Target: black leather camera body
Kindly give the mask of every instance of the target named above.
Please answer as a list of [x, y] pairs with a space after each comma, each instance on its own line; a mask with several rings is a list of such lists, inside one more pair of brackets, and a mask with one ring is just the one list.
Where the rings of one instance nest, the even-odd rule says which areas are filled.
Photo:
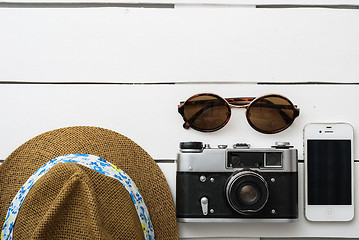
[[237, 144], [229, 150], [227, 146], [221, 145], [216, 148], [205, 146], [200, 142], [182, 142], [180, 146], [180, 152], [178, 156], [176, 199], [177, 218], [179, 222], [248, 222], [257, 221], [280, 222], [292, 222], [298, 219], [298, 169], [297, 150], [291, 147], [286, 143], [279, 143], [271, 148], [250, 148], [248, 144]]

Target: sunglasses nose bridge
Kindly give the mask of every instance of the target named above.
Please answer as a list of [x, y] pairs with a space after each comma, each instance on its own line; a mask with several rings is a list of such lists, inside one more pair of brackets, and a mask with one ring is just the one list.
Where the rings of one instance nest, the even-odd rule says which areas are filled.
[[228, 103], [228, 104], [230, 107], [231, 108], [244, 108], [244, 109], [248, 108], [249, 104], [243, 105], [236, 105]]

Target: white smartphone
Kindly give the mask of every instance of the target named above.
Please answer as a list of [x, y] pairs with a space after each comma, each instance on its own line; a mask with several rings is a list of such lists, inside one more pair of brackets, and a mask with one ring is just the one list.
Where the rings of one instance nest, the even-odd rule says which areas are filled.
[[354, 215], [354, 173], [353, 138], [353, 129], [351, 125], [346, 123], [337, 123], [321, 124], [313, 123], [305, 126], [304, 131], [304, 140], [305, 194], [305, 215], [308, 220], [313, 221], [349, 221], [353, 219]]

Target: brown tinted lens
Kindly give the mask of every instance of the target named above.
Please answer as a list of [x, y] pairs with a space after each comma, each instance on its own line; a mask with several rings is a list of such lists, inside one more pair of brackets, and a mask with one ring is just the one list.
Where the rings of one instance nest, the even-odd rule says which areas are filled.
[[197, 130], [204, 131], [212, 131], [217, 130], [225, 125], [229, 118], [230, 114], [230, 109], [225, 100], [213, 95], [199, 95], [186, 101], [184, 108], [184, 116], [185, 120], [189, 123], [191, 127]]
[[283, 97], [277, 96], [268, 96], [259, 99], [252, 103], [247, 111], [247, 118], [251, 125], [257, 130], [264, 133], [274, 133], [279, 132], [287, 128], [293, 121], [295, 117], [295, 111], [294, 107], [289, 100]]

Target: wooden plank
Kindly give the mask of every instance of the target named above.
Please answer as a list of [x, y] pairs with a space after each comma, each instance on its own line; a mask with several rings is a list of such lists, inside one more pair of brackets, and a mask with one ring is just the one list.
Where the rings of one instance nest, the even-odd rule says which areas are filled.
[[127, 83], [222, 82], [359, 82], [359, 15], [357, 10], [310, 9], [267, 9], [215, 7], [211, 8], [190, 8], [172, 9], [97, 8], [0, 8], [0, 81], [51, 82], [104, 82]]
[[[299, 158], [303, 160], [303, 136], [302, 132], [305, 125], [312, 122], [347, 122], [353, 125], [355, 132], [355, 138], [359, 139], [359, 112], [355, 109], [359, 100], [359, 85], [263, 85], [241, 84], [193, 84], [171, 85], [55, 85], [12, 85], [0, 84], [0, 135], [2, 139], [0, 147], [0, 159], [4, 159], [8, 155], [18, 146], [27, 140], [43, 132], [67, 126], [86, 125], [104, 127], [121, 133], [132, 139], [140, 145], [156, 159], [176, 159], [180, 141], [201, 141], [216, 146], [220, 144], [226, 144], [230, 146], [238, 142], [248, 142], [254, 147], [270, 147], [277, 141], [290, 141], [299, 151]], [[233, 109], [230, 121], [224, 128], [214, 133], [202, 133], [192, 129], [186, 130], [182, 128], [183, 120], [177, 110], [177, 105], [182, 101], [197, 93], [212, 92], [224, 97], [253, 96], [259, 96], [270, 93], [276, 93], [286, 96], [301, 109], [300, 115], [291, 127], [278, 134], [263, 134], [251, 129], [245, 117], [245, 109]], [[359, 152], [355, 151], [355, 158], [359, 160]], [[355, 145], [355, 149], [359, 149], [359, 140]]]

